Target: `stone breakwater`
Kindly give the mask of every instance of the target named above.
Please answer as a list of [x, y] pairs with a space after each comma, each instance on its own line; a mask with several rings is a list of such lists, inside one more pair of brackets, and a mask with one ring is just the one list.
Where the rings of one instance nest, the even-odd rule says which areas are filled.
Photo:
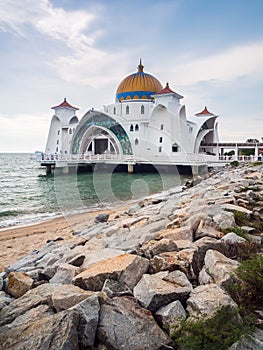
[[[201, 180], [188, 182], [185, 186], [139, 201], [118, 215], [99, 214], [94, 220], [88, 221], [82, 232], [74, 232], [71, 242], [50, 241], [42, 248], [6, 267], [1, 267], [0, 282], [0, 349], [45, 349], [142, 350], [173, 349], [172, 332], [186, 318], [206, 318], [214, 315], [218, 308], [227, 305], [238, 307], [225, 288], [235, 281], [235, 271], [239, 264], [236, 258], [237, 248], [250, 242], [261, 248], [262, 234], [259, 228], [263, 218], [263, 198], [262, 167], [250, 167], [227, 168], [206, 176]], [[260, 329], [249, 338], [233, 345], [231, 349], [263, 349], [262, 333]], [[251, 224], [241, 227], [246, 236], [241, 237], [232, 232], [225, 234], [225, 230], [237, 226], [237, 212]], [[263, 323], [259, 315], [258, 324]]]

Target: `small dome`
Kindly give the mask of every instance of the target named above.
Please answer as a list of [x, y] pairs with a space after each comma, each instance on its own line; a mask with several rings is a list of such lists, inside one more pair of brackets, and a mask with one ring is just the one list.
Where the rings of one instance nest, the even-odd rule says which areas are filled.
[[151, 99], [151, 95], [153, 95], [160, 92], [163, 88], [161, 84], [158, 79], [151, 75], [143, 71], [144, 66], [142, 65], [140, 59], [140, 63], [138, 66], [138, 72], [132, 74], [123, 79], [119, 85], [116, 92], [116, 101], [122, 100], [139, 99]]

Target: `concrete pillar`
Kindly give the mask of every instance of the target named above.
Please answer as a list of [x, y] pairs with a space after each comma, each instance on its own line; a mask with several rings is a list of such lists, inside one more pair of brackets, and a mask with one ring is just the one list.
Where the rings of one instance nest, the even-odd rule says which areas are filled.
[[259, 152], [258, 151], [258, 146], [256, 143], [255, 150], [255, 155], [254, 153], [255, 157], [255, 161], [259, 160], [258, 159]]
[[128, 163], [128, 174], [132, 174], [134, 171], [134, 165], [130, 163]]
[[65, 174], [69, 174], [69, 168], [70, 167], [66, 166], [64, 168], [63, 166], [62, 173]]
[[238, 160], [238, 147], [236, 143], [235, 149], [234, 160]]
[[52, 173], [52, 167], [49, 163], [47, 166], [46, 164], [46, 173], [47, 175]]

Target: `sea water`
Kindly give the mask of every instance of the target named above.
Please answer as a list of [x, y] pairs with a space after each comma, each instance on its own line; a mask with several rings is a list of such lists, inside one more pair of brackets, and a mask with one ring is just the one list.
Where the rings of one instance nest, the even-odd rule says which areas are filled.
[[109, 207], [137, 199], [181, 185], [185, 182], [186, 178], [176, 174], [143, 173], [138, 174], [116, 173], [74, 173], [66, 175], [46, 175], [45, 168], [40, 166], [33, 154], [22, 154], [0, 153], [0, 229], [13, 226], [27, 224], [44, 220], [62, 215], [100, 208]]

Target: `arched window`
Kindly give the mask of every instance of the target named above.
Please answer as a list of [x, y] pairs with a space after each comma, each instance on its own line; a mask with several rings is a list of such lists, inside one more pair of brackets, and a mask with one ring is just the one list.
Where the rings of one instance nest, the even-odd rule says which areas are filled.
[[57, 135], [61, 134], [60, 133], [60, 130], [58, 130]]
[[135, 145], [138, 145], [139, 143], [139, 141], [136, 137], [135, 141]]
[[132, 124], [130, 126], [130, 131], [133, 132], [134, 130], [134, 128]]
[[57, 140], [57, 145], [59, 145], [59, 140]]
[[141, 107], [141, 114], [144, 114], [145, 112], [145, 108], [143, 104]]
[[163, 130], [164, 130], [164, 126], [165, 125], [161, 124], [160, 129]]
[[72, 129], [70, 127], [69, 132], [69, 134], [72, 134]]
[[116, 113], [116, 107], [114, 107], [113, 112], [114, 116]]
[[139, 127], [137, 123], [135, 126], [135, 131], [139, 131]]
[[178, 152], [178, 146], [175, 142], [172, 146], [172, 152]]
[[189, 132], [191, 135], [193, 131], [193, 127], [190, 126], [189, 128]]
[[129, 114], [129, 106], [126, 106], [126, 114]]

